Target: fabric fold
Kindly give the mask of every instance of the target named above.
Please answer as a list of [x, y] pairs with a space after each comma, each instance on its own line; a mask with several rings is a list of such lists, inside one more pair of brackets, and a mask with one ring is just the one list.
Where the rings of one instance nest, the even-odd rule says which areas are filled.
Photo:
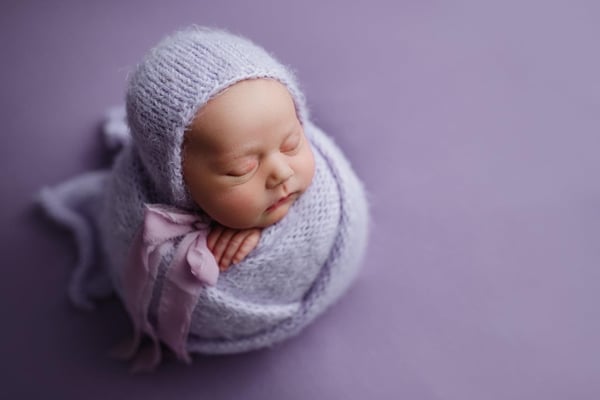
[[[186, 346], [192, 313], [200, 292], [205, 285], [215, 285], [219, 272], [218, 265], [207, 246], [206, 239], [209, 227], [198, 216], [156, 204], [145, 204], [143, 223], [132, 243], [127, 264], [122, 275], [123, 299], [133, 325], [133, 337], [129, 345], [121, 348], [116, 354], [119, 358], [128, 359], [135, 358], [133, 371], [152, 370], [161, 362], [160, 341], [164, 342], [181, 360], [189, 363], [191, 359]], [[175, 254], [167, 268], [158, 307], [157, 326], [153, 326], [149, 319], [149, 310], [162, 258], [169, 250], [175, 248]], [[142, 334], [147, 335], [151, 342], [150, 347], [141, 348]]]
[[108, 297], [113, 291], [112, 283], [108, 273], [104, 266], [104, 258], [101, 247], [101, 241], [98, 231], [98, 217], [102, 199], [101, 195], [109, 175], [108, 171], [95, 171], [83, 174], [51, 188], [47, 186], [40, 191], [36, 200], [46, 215], [56, 223], [69, 230], [73, 236], [77, 249], [77, 260], [72, 272], [68, 288], [68, 295], [71, 301], [77, 308], [91, 310], [95, 308], [94, 299]]

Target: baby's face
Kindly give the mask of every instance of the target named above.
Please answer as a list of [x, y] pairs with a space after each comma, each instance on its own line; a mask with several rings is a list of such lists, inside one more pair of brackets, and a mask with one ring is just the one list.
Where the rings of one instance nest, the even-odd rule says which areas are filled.
[[275, 80], [265, 79], [254, 79], [237, 82], [205, 105], [198, 113], [186, 133], [182, 151], [184, 180], [193, 199], [207, 214], [222, 225], [237, 229], [268, 226], [282, 219], [287, 213], [292, 204], [309, 186], [314, 175], [315, 164], [310, 144], [297, 117], [293, 101], [285, 86]]

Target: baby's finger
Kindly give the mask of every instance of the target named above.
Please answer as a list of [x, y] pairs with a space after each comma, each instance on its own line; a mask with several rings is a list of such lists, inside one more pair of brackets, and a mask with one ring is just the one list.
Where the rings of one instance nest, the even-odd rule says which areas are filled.
[[242, 261], [257, 245], [259, 241], [260, 237], [260, 230], [254, 230], [248, 232], [243, 241], [237, 249], [235, 254], [232, 259], [233, 263], [238, 263]]
[[231, 265], [234, 256], [245, 241], [249, 231], [238, 231], [232, 236], [230, 241], [222, 256], [221, 261], [219, 264], [221, 268], [225, 269]]
[[222, 263], [222, 257], [224, 253], [228, 247], [231, 239], [235, 232], [234, 230], [229, 229], [225, 229], [218, 238], [214, 246], [212, 251], [216, 261], [220, 266]]
[[214, 224], [216, 225], [212, 226], [207, 237], [207, 247], [212, 251], [221, 234], [223, 233], [225, 229], [222, 225], [218, 224]]

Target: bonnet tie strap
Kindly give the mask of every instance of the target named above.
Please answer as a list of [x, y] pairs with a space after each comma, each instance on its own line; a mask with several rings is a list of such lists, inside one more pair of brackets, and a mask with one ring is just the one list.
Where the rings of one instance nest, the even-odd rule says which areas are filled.
[[[219, 269], [212, 253], [207, 246], [208, 224], [202, 222], [198, 216], [169, 207], [157, 204], [145, 204], [142, 226], [135, 236], [130, 249], [129, 258], [122, 277], [124, 303], [132, 321], [134, 330], [131, 341], [114, 352], [115, 356], [125, 359], [134, 359], [133, 372], [152, 370], [161, 362], [160, 340], [170, 347], [177, 357], [187, 363], [191, 362], [186, 344], [193, 311], [201, 291], [205, 285], [216, 285], [219, 273]], [[156, 328], [148, 320], [148, 313], [162, 257], [174, 248], [175, 253], [166, 271], [158, 307]], [[144, 332], [152, 342], [150, 348], [140, 349], [141, 339]]]

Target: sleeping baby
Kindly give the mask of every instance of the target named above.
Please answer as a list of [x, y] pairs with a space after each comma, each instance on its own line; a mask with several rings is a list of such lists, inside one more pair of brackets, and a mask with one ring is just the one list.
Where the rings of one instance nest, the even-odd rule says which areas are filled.
[[[122, 146], [111, 170], [89, 173], [42, 192], [40, 201], [50, 217], [73, 230], [79, 247], [79, 260], [70, 285], [70, 296], [77, 305], [91, 306], [91, 299], [114, 291], [121, 298], [135, 328], [132, 339], [115, 350], [117, 355], [133, 360], [135, 370], [150, 370], [161, 362], [161, 342], [187, 363], [192, 352], [216, 354], [237, 353], [269, 346], [298, 333], [342, 294], [356, 275], [367, 241], [368, 213], [363, 186], [334, 142], [310, 121], [305, 101], [292, 73], [263, 49], [248, 40], [220, 30], [194, 27], [171, 34], [150, 51], [130, 76], [126, 99], [127, 137], [121, 138]], [[141, 346], [142, 336], [150, 337], [150, 346]]]

